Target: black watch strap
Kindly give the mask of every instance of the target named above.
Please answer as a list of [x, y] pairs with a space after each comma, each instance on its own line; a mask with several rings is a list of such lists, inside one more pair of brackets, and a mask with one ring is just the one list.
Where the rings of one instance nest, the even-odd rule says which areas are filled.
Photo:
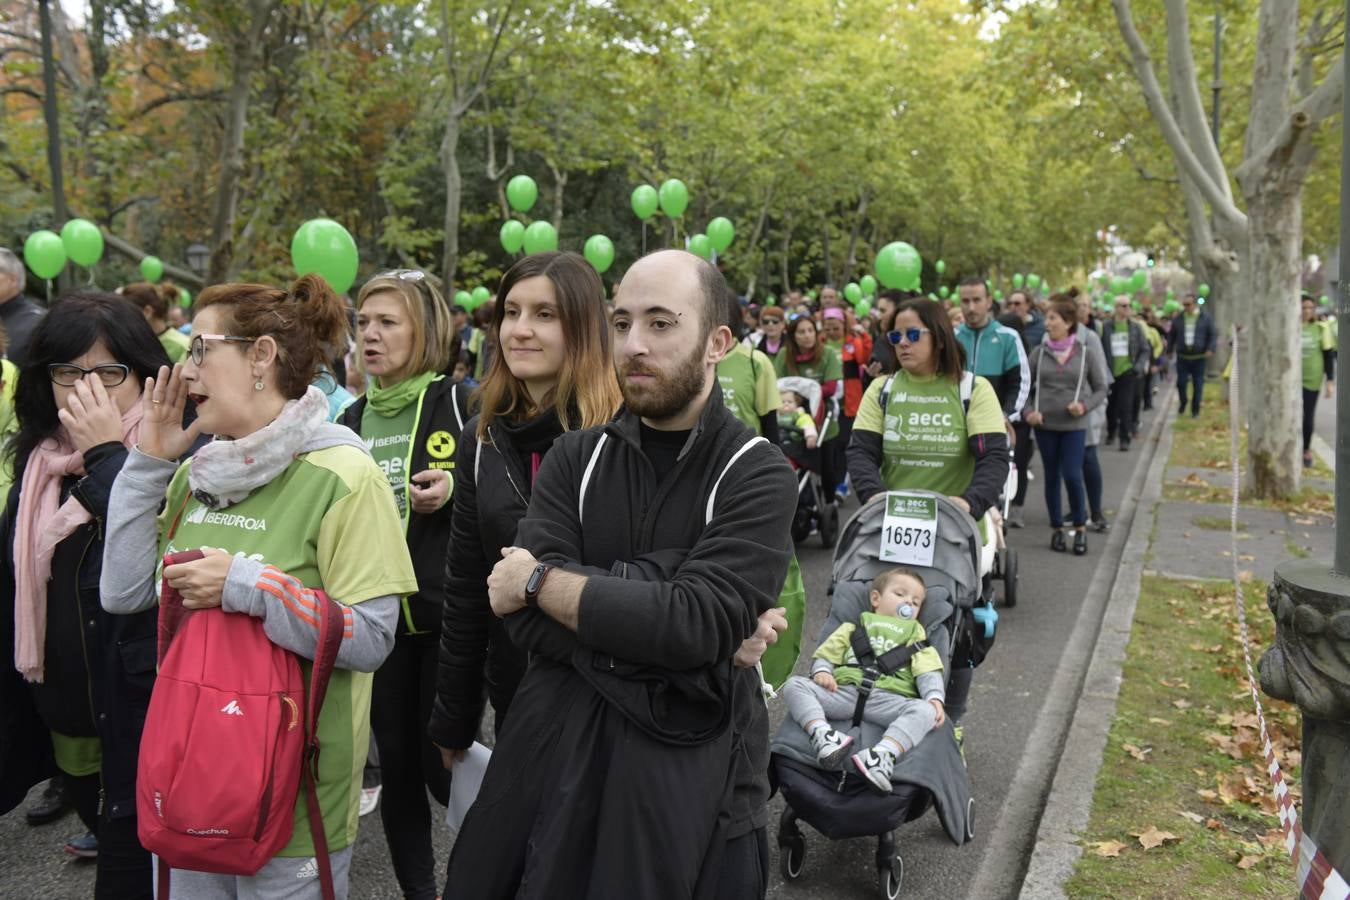
[[540, 562], [534, 569], [529, 578], [525, 590], [525, 597], [526, 605], [532, 607], [537, 606], [540, 592], [547, 576], [553, 567]]

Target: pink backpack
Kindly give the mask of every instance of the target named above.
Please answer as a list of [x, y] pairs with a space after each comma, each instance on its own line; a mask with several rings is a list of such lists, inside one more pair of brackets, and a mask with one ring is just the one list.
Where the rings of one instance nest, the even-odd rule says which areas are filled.
[[[235, 875], [253, 875], [287, 845], [292, 836], [295, 801], [303, 781], [324, 899], [334, 896], [324, 828], [317, 795], [317, 721], [345, 627], [339, 605], [321, 593], [319, 637], [306, 708], [305, 687], [297, 656], [268, 639], [260, 619], [219, 609], [184, 610], [181, 596], [165, 582], [162, 587], [159, 614], [159, 670], [141, 739], [136, 786], [139, 841], [159, 858], [159, 898], [168, 899], [169, 867]], [[203, 558], [200, 550], [166, 555], [165, 566]]]

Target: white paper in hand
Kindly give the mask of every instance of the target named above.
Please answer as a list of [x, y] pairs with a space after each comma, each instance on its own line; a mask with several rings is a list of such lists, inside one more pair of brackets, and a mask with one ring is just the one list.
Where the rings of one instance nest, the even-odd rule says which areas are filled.
[[466, 752], [465, 756], [455, 764], [452, 771], [451, 788], [446, 816], [446, 823], [452, 837], [456, 836], [461, 827], [467, 813], [478, 795], [492, 751], [479, 742], [475, 742]]

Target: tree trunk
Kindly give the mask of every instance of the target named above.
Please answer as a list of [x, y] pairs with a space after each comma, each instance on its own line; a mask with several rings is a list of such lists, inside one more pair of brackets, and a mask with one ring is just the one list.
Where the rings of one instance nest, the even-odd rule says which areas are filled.
[[790, 263], [790, 250], [792, 227], [790, 216], [784, 219], [783, 228], [781, 264], [781, 282], [780, 293], [786, 293], [792, 289], [789, 267]]
[[[866, 215], [869, 197], [869, 188], [865, 184], [860, 192], [859, 202], [856, 210], [847, 248], [846, 259], [846, 266], [849, 278], [853, 278], [853, 273], [857, 271], [857, 262], [856, 251], [862, 225]], [[938, 250], [940, 259], [941, 246]]]
[[453, 287], [457, 268], [459, 249], [459, 236], [458, 232], [462, 198], [462, 181], [457, 152], [461, 129], [461, 115], [458, 105], [452, 100], [446, 123], [446, 129], [440, 149], [440, 160], [444, 172], [446, 191], [446, 201], [443, 225], [444, 233], [441, 276], [449, 291]]
[[550, 160], [545, 161], [553, 177], [553, 204], [551, 222], [556, 234], [560, 234], [564, 208], [564, 200], [565, 190], [568, 180], [568, 175], [558, 167]]
[[[54, 53], [52, 47], [52, 18], [49, 0], [40, 0], [39, 5], [44, 92], [43, 105], [48, 141], [47, 156], [51, 180], [53, 206], [56, 229], [62, 227], [69, 216], [64, 189], [60, 136], [59, 112]], [[66, 268], [58, 276], [58, 295], [68, 287], [70, 275]]]
[[822, 221], [822, 245], [824, 269], [824, 280], [826, 284], [834, 284], [834, 279], [831, 255], [829, 225], [828, 221]]

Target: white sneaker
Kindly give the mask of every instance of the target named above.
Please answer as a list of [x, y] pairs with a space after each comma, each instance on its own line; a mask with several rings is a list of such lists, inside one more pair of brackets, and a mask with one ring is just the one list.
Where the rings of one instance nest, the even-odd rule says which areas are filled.
[[817, 728], [811, 735], [812, 746], [816, 751], [818, 761], [823, 768], [834, 768], [839, 764], [847, 753], [854, 740], [852, 736], [834, 729], [822, 726]]
[[374, 811], [378, 806], [382, 788], [382, 784], [377, 786], [362, 789], [359, 804], [359, 816], [363, 817]]
[[890, 780], [890, 776], [895, 764], [895, 759], [889, 752], [881, 752], [873, 747], [852, 755], [851, 759], [857, 769], [879, 793], [889, 795], [892, 791], [892, 784]]

